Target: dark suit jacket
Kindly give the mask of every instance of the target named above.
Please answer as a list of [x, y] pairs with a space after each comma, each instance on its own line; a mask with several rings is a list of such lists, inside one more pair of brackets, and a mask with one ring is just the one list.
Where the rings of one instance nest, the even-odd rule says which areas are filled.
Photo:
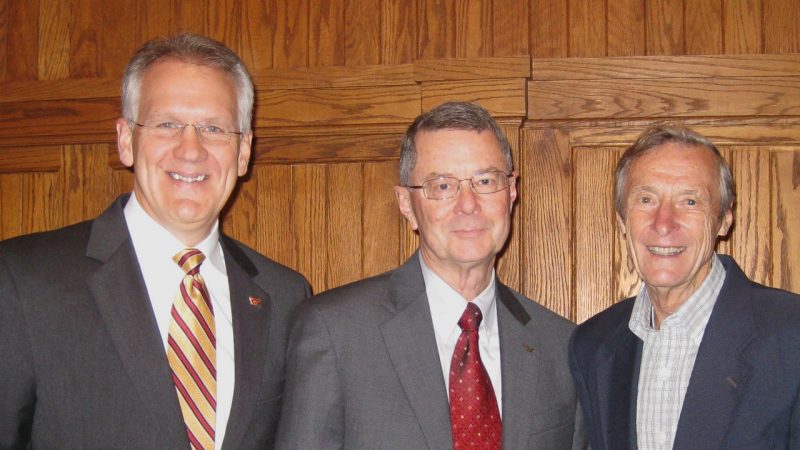
[[[167, 359], [123, 216], [122, 206], [127, 198], [121, 197], [97, 219], [51, 232], [22, 237], [0, 243], [0, 448], [23, 448], [29, 441], [33, 448], [109, 449], [114, 448], [177, 449], [189, 446]], [[235, 348], [235, 389], [224, 444], [229, 449], [268, 447], [272, 443], [280, 409], [290, 317], [298, 302], [309, 295], [309, 287], [300, 275], [269, 260], [228, 237], [221, 236], [230, 288]], [[249, 296], [263, 299], [259, 306], [250, 305]]]
[[[420, 264], [416, 255], [398, 269], [318, 295], [301, 307], [290, 338], [284, 405], [276, 443], [276, 449], [431, 449], [440, 450], [452, 448], [448, 401]], [[568, 372], [567, 345], [573, 324], [498, 283], [497, 304], [501, 356], [503, 447], [507, 449], [566, 449], [583, 447], [585, 440], [581, 429], [576, 432], [577, 398]]]
[[[800, 316], [800, 295], [766, 287], [750, 281], [731, 257], [720, 255], [727, 274], [700, 345], [680, 416], [674, 445], [674, 449], [775, 449], [800, 448]], [[639, 366], [642, 343], [628, 328], [634, 298], [616, 304], [577, 327], [570, 345], [570, 364], [587, 422], [591, 445], [594, 450], [616, 450], [636, 448], [636, 404]]]

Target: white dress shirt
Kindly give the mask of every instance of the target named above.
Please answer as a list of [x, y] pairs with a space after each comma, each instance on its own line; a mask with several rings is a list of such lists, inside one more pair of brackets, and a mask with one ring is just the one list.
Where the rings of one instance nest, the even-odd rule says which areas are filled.
[[654, 313], [646, 288], [642, 288], [635, 301], [629, 324], [630, 330], [643, 341], [643, 346], [638, 387], [636, 420], [638, 448], [645, 450], [668, 450], [672, 449], [685, 396], [703, 335], [725, 278], [725, 269], [717, 257], [713, 254], [711, 270], [698, 289], [673, 313], [663, 320], [658, 331], [653, 327]]
[[[451, 362], [456, 343], [462, 331], [458, 323], [467, 306], [467, 300], [451, 287], [427, 266], [420, 253], [419, 258], [421, 266], [439, 354], [445, 386], [449, 397], [449, 376]], [[502, 397], [500, 347], [495, 296], [496, 296], [495, 274], [493, 270], [489, 285], [472, 302], [480, 308], [483, 318], [478, 330], [479, 336], [479, 347], [481, 359], [490, 378], [497, 401], [499, 410], [502, 418]]]
[[[132, 193], [123, 210], [135, 252], [147, 290], [166, 354], [167, 340], [171, 318], [171, 308], [185, 273], [172, 259], [174, 255], [187, 247], [146, 213]], [[200, 274], [203, 278], [212, 300], [215, 321], [217, 385], [216, 402], [215, 449], [219, 450], [223, 442], [233, 396], [235, 375], [234, 364], [234, 348], [229, 287], [223, 252], [219, 240], [218, 223], [215, 223], [210, 234], [201, 242], [193, 247], [201, 251], [206, 258], [200, 267]]]

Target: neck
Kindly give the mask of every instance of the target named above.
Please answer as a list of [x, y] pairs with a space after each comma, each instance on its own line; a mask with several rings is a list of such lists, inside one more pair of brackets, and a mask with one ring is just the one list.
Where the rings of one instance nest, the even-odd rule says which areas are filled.
[[426, 265], [452, 288], [468, 301], [474, 300], [480, 293], [484, 291], [489, 284], [493, 273], [494, 259], [467, 265], [447, 265], [438, 263], [429, 258], [424, 251], [420, 251]]

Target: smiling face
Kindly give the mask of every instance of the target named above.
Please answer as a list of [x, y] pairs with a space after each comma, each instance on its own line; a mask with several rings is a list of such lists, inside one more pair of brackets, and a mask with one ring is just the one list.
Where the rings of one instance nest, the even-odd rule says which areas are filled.
[[[117, 121], [118, 149], [121, 161], [128, 167], [134, 167], [134, 191], [137, 199], [147, 213], [186, 245], [194, 245], [206, 237], [234, 188], [238, 177], [246, 173], [249, 159], [252, 134], [233, 136], [229, 143], [210, 145], [200, 140], [194, 127], [187, 127], [177, 138], [163, 138], [148, 128], [133, 126], [123, 119]], [[238, 131], [237, 103], [234, 83], [225, 73], [213, 68], [172, 59], [154, 63], [143, 75], [141, 81], [137, 122], [149, 126], [170, 122], [182, 124], [215, 125], [226, 130]]]
[[[515, 180], [511, 179], [509, 188], [490, 194], [476, 194], [467, 181], [462, 182], [458, 193], [453, 199], [435, 200], [425, 198], [421, 189], [410, 189], [398, 186], [395, 190], [401, 211], [414, 229], [418, 230], [420, 239], [420, 250], [426, 263], [439, 274], [480, 266], [492, 267], [496, 256], [506, 242], [509, 233], [512, 207], [517, 194]], [[466, 180], [479, 173], [501, 170], [507, 173], [510, 169], [505, 161], [499, 142], [491, 131], [478, 132], [470, 130], [445, 129], [433, 131], [423, 131], [416, 136], [417, 159], [410, 178], [410, 185], [420, 185], [426, 180], [440, 176], [448, 176]]]
[[732, 222], [732, 214], [729, 210], [719, 218], [719, 172], [711, 152], [704, 147], [670, 142], [658, 146], [632, 162], [625, 187], [624, 204], [625, 218], [618, 217], [621, 228], [626, 235], [627, 245], [638, 272], [653, 297], [669, 299], [679, 305], [695, 291], [706, 277], [711, 267], [711, 258], [717, 238], [726, 234]]

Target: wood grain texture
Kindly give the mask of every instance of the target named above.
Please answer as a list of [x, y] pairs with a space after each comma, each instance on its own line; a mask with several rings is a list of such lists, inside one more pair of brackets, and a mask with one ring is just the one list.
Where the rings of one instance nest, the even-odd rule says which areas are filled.
[[314, 164], [293, 166], [292, 179], [293, 184], [292, 197], [292, 211], [294, 267], [306, 276], [311, 285], [314, 292], [320, 292], [327, 289], [326, 274], [328, 255], [327, 236], [326, 197], [327, 173], [326, 166]]
[[264, 106], [262, 114], [255, 118], [255, 126], [304, 126], [330, 124], [342, 125], [349, 124], [410, 122], [419, 112], [419, 89], [415, 86], [400, 86], [396, 87], [358, 88], [291, 90], [279, 90], [263, 92], [259, 102]]
[[281, 68], [292, 67], [303, 67], [308, 66], [309, 58], [309, 6], [310, 0], [275, 0], [275, 23], [273, 57], [273, 67]]
[[492, 55], [498, 57], [529, 55], [529, 2], [514, 0], [493, 0]]
[[18, 236], [22, 234], [22, 174], [15, 173], [11, 174], [0, 174], [0, 209], [0, 238], [7, 239]]
[[171, 0], [170, 21], [170, 28], [171, 34], [175, 34], [185, 32], [190, 32], [202, 34], [207, 34], [207, 23], [206, 18], [209, 14], [208, 5], [208, 0]]
[[71, 17], [72, 22], [69, 31], [69, 76], [74, 79], [79, 78], [97, 77], [99, 73], [99, 51], [100, 31], [96, 25], [95, 15], [99, 7], [99, 0], [73, 0], [72, 4]]
[[614, 0], [606, 2], [607, 12], [607, 20], [606, 55], [611, 56], [640, 56], [645, 55], [646, 32], [645, 23], [645, 0]]
[[312, 1], [309, 6], [310, 10], [309, 25], [309, 50], [309, 67], [332, 66], [342, 66], [347, 61], [346, 56], [345, 45], [348, 29], [345, 22], [345, 1]]
[[418, 57], [418, 37], [416, 24], [417, 14], [417, 2], [405, 0], [382, 0], [381, 17], [381, 64], [406, 64], [411, 63]]
[[612, 305], [616, 299], [614, 297], [614, 224], [613, 201], [613, 174], [617, 158], [616, 148], [574, 148], [572, 157], [574, 170], [574, 241], [575, 298], [581, 300], [577, 305], [576, 321], [581, 322]]
[[418, 15], [417, 24], [418, 42], [417, 46], [419, 58], [442, 58], [455, 57], [455, 13], [454, 8], [455, 0], [417, 0]]
[[325, 243], [326, 247], [326, 278], [325, 289], [336, 287], [362, 278], [363, 254], [363, 219], [362, 215], [364, 196], [364, 191], [362, 165], [358, 163], [350, 164], [334, 164], [328, 165], [326, 206], [327, 210], [325, 223], [327, 238]]
[[417, 60], [414, 65], [414, 80], [418, 82], [431, 81], [460, 81], [486, 79], [524, 78], [530, 76], [531, 70], [530, 57], [495, 57], [477, 58], [461, 58], [430, 60]]
[[771, 173], [774, 181], [774, 188], [772, 192], [773, 213], [772, 240], [772, 285], [800, 294], [800, 265], [797, 260], [800, 253], [800, 237], [797, 232], [800, 227], [800, 174], [800, 144], [789, 147], [772, 149]]
[[62, 155], [59, 147], [55, 146], [36, 146], [32, 147], [16, 147], [0, 148], [0, 173], [50, 172], [56, 172], [62, 170]]
[[763, 30], [764, 38], [764, 47], [763, 51], [766, 53], [777, 53], [800, 52], [800, 0], [763, 0], [763, 6], [764, 26]]
[[380, 1], [370, 0], [345, 0], [346, 11], [344, 22], [345, 26], [344, 33], [344, 62], [348, 65], [357, 65], [380, 64], [381, 60], [380, 50], [381, 46], [381, 18], [380, 9], [376, 8]]
[[684, 8], [685, 24], [685, 54], [692, 55], [718, 54], [723, 52], [723, 0], [693, 0], [685, 2]]
[[[0, 0], [0, 83], [6, 82], [7, 66], [8, 45], [9, 23], [9, 4], [8, 0]], [[2, 230], [0, 230], [0, 238], [2, 238]]]
[[119, 97], [120, 83], [120, 78], [73, 78], [75, 79], [57, 80], [9, 82], [0, 85], [3, 94], [0, 98], [0, 103], [18, 102], [25, 101], [70, 100], [107, 97], [114, 98]]
[[794, 115], [800, 114], [800, 78], [776, 77], [760, 80], [757, 84], [754, 80], [746, 78], [717, 78], [713, 80], [685, 79], [629, 80], [622, 82], [601, 80], [575, 81], [532, 82], [528, 86], [528, 117], [533, 119], [600, 118], [672, 117], [727, 116]]
[[435, 82], [423, 83], [421, 92], [422, 100], [422, 110], [427, 111], [447, 101], [465, 101], [477, 103], [486, 109], [493, 115], [497, 117], [524, 117], [526, 107], [524, 99], [525, 85], [525, 79], [492, 80], [455, 82]]
[[734, 147], [731, 152], [731, 166], [738, 193], [734, 215], [735, 233], [731, 238], [731, 254], [750, 279], [763, 284], [771, 284], [771, 263], [773, 259], [771, 255], [771, 222], [772, 216], [770, 170], [771, 166], [770, 149], [763, 147]]
[[724, 15], [722, 25], [724, 37], [724, 53], [731, 54], [760, 53], [763, 46], [762, 0], [726, 0], [724, 6]]
[[222, 215], [222, 222], [224, 230], [237, 239], [254, 248], [258, 247], [259, 242], [258, 237], [258, 228], [257, 224], [260, 219], [257, 200], [259, 194], [258, 187], [258, 182], [250, 176], [246, 176], [240, 178], [238, 183]]
[[530, 0], [529, 20], [530, 34], [530, 41], [529, 45], [531, 56], [535, 58], [556, 58], [567, 57], [569, 53], [568, 43], [569, 39], [569, 33], [567, 3], [563, 0]]
[[114, 130], [114, 122], [119, 115], [118, 100], [102, 99], [95, 100], [59, 101], [13, 103], [0, 103], [0, 136], [6, 137], [23, 136], [64, 136], [83, 134], [107, 134], [110, 130]]
[[569, 56], [580, 57], [597, 57], [606, 55], [606, 23], [606, 0], [569, 0], [568, 4], [569, 18]]
[[335, 130], [330, 134], [321, 133], [317, 135], [305, 136], [276, 136], [272, 137], [265, 133], [266, 137], [257, 140], [255, 164], [280, 163], [307, 163], [361, 161], [375, 161], [399, 158], [399, 145], [402, 134], [401, 130], [377, 133], [373, 130], [364, 129], [362, 134], [334, 134]]
[[275, 16], [275, 0], [242, 0], [241, 47], [238, 53], [253, 76], [257, 75], [272, 67], [274, 42]]
[[525, 182], [521, 184], [521, 196], [519, 211], [524, 228], [522, 232], [522, 257], [526, 269], [521, 275], [521, 286], [524, 294], [570, 320], [576, 320], [576, 306], [572, 299], [573, 286], [572, 267], [574, 259], [571, 242], [573, 222], [572, 211], [572, 173], [571, 152], [567, 134], [552, 130], [535, 130], [523, 129], [521, 139], [521, 162]]
[[206, 17], [206, 35], [223, 43], [230, 48], [236, 51], [240, 48], [241, 36], [242, 12], [241, 0], [208, 0], [207, 6], [209, 13]]
[[296, 237], [293, 230], [293, 188], [294, 184], [292, 167], [288, 165], [272, 165], [254, 166], [252, 176], [258, 184], [257, 206], [259, 215], [256, 225], [258, 237], [257, 249], [276, 261], [293, 268], [299, 269], [298, 263], [295, 257]]
[[455, 28], [455, 57], [485, 57], [493, 55], [493, 9], [491, 0], [462, 0], [454, 3]]
[[72, 224], [83, 220], [84, 202], [84, 155], [83, 146], [77, 145], [63, 146], [63, 158], [64, 162], [61, 174], [61, 178], [63, 189], [63, 225]]
[[25, 81], [38, 79], [39, 2], [27, 0], [5, 0], [7, 4], [8, 23], [6, 27], [7, 33], [6, 73], [5, 81]]
[[648, 0], [646, 4], [646, 11], [645, 20], [647, 32], [646, 37], [646, 49], [647, 55], [655, 56], [660, 55], [678, 55], [685, 54], [684, 5], [684, 0]]
[[415, 66], [411, 64], [400, 64], [398, 65], [336, 66], [317, 68], [299, 68], [266, 70], [260, 75], [254, 77], [254, 83], [257, 91], [265, 91], [277, 89], [300, 89], [320, 87], [367, 87], [401, 85], [415, 85]]
[[139, 26], [137, 30], [137, 35], [136, 42], [146, 42], [168, 34], [174, 34], [169, 32], [171, 28], [171, 8], [165, 6], [163, 0], [138, 0], [138, 8], [137, 12], [139, 20]]
[[397, 184], [399, 175], [399, 161], [396, 159], [392, 161], [363, 163], [363, 204], [362, 223], [363, 233], [361, 240], [363, 257], [362, 262], [362, 273], [365, 278], [395, 268], [401, 261], [398, 244], [400, 240], [400, 230], [403, 225], [404, 220], [400, 214], [397, 205], [393, 187]]
[[40, 80], [64, 79], [70, 77], [70, 32], [72, 17], [71, 5], [73, 0], [50, 0], [41, 4], [39, 19], [39, 31], [38, 70]]
[[112, 174], [112, 170], [109, 166], [107, 155], [109, 151], [109, 146], [104, 144], [90, 144], [82, 146], [83, 156], [83, 194], [84, 198], [82, 215], [84, 220], [96, 217], [107, 208], [114, 199], [109, 187]]
[[500, 127], [508, 140], [512, 150], [512, 156], [513, 166], [518, 176], [516, 180], [517, 196], [512, 214], [511, 229], [507, 244], [499, 256], [496, 266], [496, 273], [502, 282], [518, 290], [521, 283], [521, 272], [524, 265], [521, 251], [522, 235], [519, 206], [521, 201], [520, 185], [525, 182], [521, 175], [520, 134], [521, 120], [506, 120], [499, 123]]
[[787, 54], [785, 55], [730, 55], [653, 57], [576, 58], [540, 59], [533, 59], [531, 77], [533, 81], [581, 80], [604, 79], [643, 79], [741, 77], [794, 77], [800, 72], [800, 55]]
[[98, 10], [94, 12], [97, 20], [101, 21], [103, 30], [100, 35], [98, 75], [105, 77], [117, 77], [121, 76], [129, 59], [140, 45], [138, 34], [137, 0], [117, 0], [112, 2], [101, 2], [98, 6]]

